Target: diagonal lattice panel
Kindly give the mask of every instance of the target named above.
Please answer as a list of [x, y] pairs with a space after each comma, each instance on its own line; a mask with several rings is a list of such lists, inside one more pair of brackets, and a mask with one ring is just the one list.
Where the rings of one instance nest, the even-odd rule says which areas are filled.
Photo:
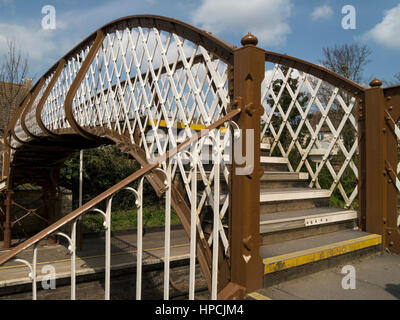
[[[172, 32], [161, 31], [156, 28], [135, 27], [120, 29], [107, 33], [78, 87], [72, 103], [72, 112], [79, 126], [87, 130], [104, 128], [129, 137], [131, 142], [143, 148], [149, 161], [175, 147], [180, 143], [193, 135], [194, 130], [200, 130], [208, 126], [225, 115], [228, 102], [228, 65], [200, 45], [183, 38]], [[220, 203], [218, 210], [221, 219], [217, 227], [225, 252], [229, 251], [223, 223], [229, 202], [226, 188], [220, 199], [216, 202], [214, 192], [215, 172], [221, 172], [221, 183], [219, 177], [216, 183], [227, 186], [229, 171], [223, 156], [224, 150], [229, 141], [228, 135], [220, 136], [219, 130], [210, 133], [210, 139], [202, 141], [199, 157], [203, 160], [198, 163], [198, 178], [205, 188], [198, 191], [197, 202], [199, 221], [204, 221], [202, 216], [210, 207], [213, 211], [216, 203]], [[177, 157], [172, 166], [172, 179], [181, 179], [188, 198], [191, 194], [190, 180], [188, 175], [189, 163], [185, 157]], [[206, 155], [213, 147], [222, 160], [218, 162], [213, 161], [213, 156]], [[210, 246], [214, 243], [211, 235], [208, 240]], [[163, 169], [167, 170], [169, 164], [163, 162]], [[203, 233], [199, 225], [198, 230]]]
[[356, 104], [356, 99], [335, 87], [311, 75], [283, 65], [274, 64], [266, 73], [262, 86], [262, 102], [265, 112], [262, 118], [261, 139], [270, 143], [271, 147], [269, 151], [271, 156], [281, 156], [289, 159], [289, 171], [304, 171], [309, 173], [311, 187], [328, 189], [339, 201], [336, 205], [350, 207], [354, 202], [357, 196], [358, 171], [356, 166], [358, 153], [357, 132], [357, 122], [355, 118]]

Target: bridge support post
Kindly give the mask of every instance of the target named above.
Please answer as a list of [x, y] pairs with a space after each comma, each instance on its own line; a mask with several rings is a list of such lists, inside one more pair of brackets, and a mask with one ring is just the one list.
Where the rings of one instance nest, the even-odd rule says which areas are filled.
[[[43, 185], [43, 191], [45, 215], [48, 221], [48, 225], [53, 224], [56, 220], [58, 207], [57, 186], [53, 170], [51, 170], [49, 182], [44, 184]], [[47, 245], [55, 245], [57, 242], [57, 237], [54, 235], [50, 235], [47, 241]]]
[[5, 211], [5, 216], [4, 229], [3, 227], [4, 233], [3, 237], [4, 239], [4, 246], [3, 244], [4, 249], [9, 249], [11, 246], [12, 233], [11, 230], [11, 208], [13, 191], [7, 189], [5, 203], [5, 207], [6, 213]]
[[[261, 116], [264, 112], [261, 102], [261, 84], [264, 78], [265, 70], [265, 52], [256, 46], [259, 41], [250, 33], [240, 40], [243, 46], [235, 51], [234, 55], [233, 78], [233, 86], [234, 102], [231, 108], [242, 107], [237, 123], [241, 131], [241, 148], [237, 148], [233, 142], [233, 157], [231, 175], [230, 221], [231, 257], [231, 282], [238, 285], [245, 292], [250, 292], [261, 288], [263, 283], [263, 266], [259, 251], [260, 246], [262, 242], [259, 231], [260, 217], [260, 178], [263, 172], [260, 162], [260, 126]], [[246, 163], [238, 163], [237, 159], [245, 153]], [[253, 144], [252, 150], [248, 148], [248, 144]], [[252, 164], [246, 162], [252, 157]]]
[[385, 161], [387, 148], [386, 141], [387, 130], [385, 122], [385, 104], [384, 93], [379, 80], [376, 79], [370, 83], [371, 87], [365, 91], [365, 103], [364, 118], [365, 124], [363, 142], [363, 147], [361, 151], [365, 150], [365, 154], [360, 154], [362, 163], [361, 166], [361, 179], [364, 178], [362, 185], [360, 197], [362, 201], [361, 206], [361, 212], [364, 216], [363, 228], [368, 232], [382, 235], [384, 237], [384, 231], [386, 222], [385, 218], [387, 209], [386, 192], [388, 187], [387, 178], [387, 173], [385, 167]]
[[[388, 250], [394, 253], [400, 253], [400, 231], [398, 227], [398, 215], [397, 211], [398, 203], [398, 192], [396, 187], [398, 158], [398, 142], [396, 132], [396, 126], [400, 118], [400, 95], [396, 92], [388, 93], [387, 89], [381, 89], [382, 82], [376, 79], [370, 83], [371, 87], [365, 91], [365, 155], [360, 158], [365, 162], [365, 173], [360, 176], [365, 177], [364, 188], [364, 199], [363, 204], [365, 212], [365, 231], [382, 235], [382, 250]], [[363, 192], [360, 197], [363, 198]]]

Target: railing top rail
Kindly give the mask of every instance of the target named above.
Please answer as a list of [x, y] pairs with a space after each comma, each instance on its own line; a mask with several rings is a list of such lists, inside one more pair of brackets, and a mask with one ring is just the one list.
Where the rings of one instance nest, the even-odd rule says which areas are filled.
[[386, 97], [393, 96], [400, 96], [400, 84], [397, 85], [388, 87], [387, 87], [383, 89], [384, 93], [384, 94]]
[[145, 166], [94, 198], [69, 214], [60, 219], [56, 222], [35, 235], [8, 252], [0, 256], [0, 265], [5, 263], [26, 249], [42, 240], [47, 236], [53, 233], [61, 227], [72, 221], [93, 207], [113, 194], [121, 190], [139, 178], [143, 176], [163, 163], [163, 162], [172, 157], [194, 142], [206, 135], [209, 131], [217, 128], [240, 113], [242, 109], [238, 108], [231, 111], [226, 115], [203, 130], [197, 132], [190, 138], [186, 140], [173, 149], [167, 152], [163, 155], [156, 158], [154, 162]]
[[[210, 33], [178, 20], [166, 17], [154, 15], [133, 15], [117, 19], [103, 26], [95, 31], [73, 48], [53, 65], [42, 77], [46, 77], [56, 70], [60, 60], [64, 59], [66, 61], [73, 57], [84, 47], [94, 42], [98, 31], [100, 30], [106, 33], [114, 32], [114, 31], [129, 27], [132, 28], [140, 26], [143, 27], [155, 27], [161, 30], [170, 31], [197, 44], [201, 44], [204, 48], [216, 54], [223, 60], [230, 63], [233, 63], [233, 56], [234, 46]], [[32, 92], [37, 84], [37, 83], [32, 88]]]
[[356, 97], [360, 98], [364, 98], [364, 92], [366, 88], [336, 73], [330, 70], [318, 65], [293, 57], [283, 54], [276, 53], [268, 51], [265, 51], [265, 59], [269, 62], [281, 64], [291, 68], [295, 68], [296, 69], [312, 75], [329, 83], [332, 85], [341, 89]]
[[[94, 42], [99, 31], [105, 34], [126, 28], [145, 27], [149, 28], [154, 27], [158, 29], [174, 33], [184, 38], [202, 46], [207, 50], [211, 52], [224, 61], [233, 65], [233, 56], [234, 46], [210, 33], [178, 20], [166, 17], [154, 15], [132, 15], [117, 19], [103, 26], [95, 31], [73, 48], [49, 68], [47, 72], [35, 83], [21, 102], [19, 108], [21, 108], [29, 93], [33, 93], [39, 84], [41, 80], [50, 76], [55, 72], [61, 61], [73, 58], [86, 46], [88, 46]], [[9, 132], [11, 126], [14, 126], [20, 114], [18, 111], [10, 122], [10, 126], [5, 132], [5, 137]]]

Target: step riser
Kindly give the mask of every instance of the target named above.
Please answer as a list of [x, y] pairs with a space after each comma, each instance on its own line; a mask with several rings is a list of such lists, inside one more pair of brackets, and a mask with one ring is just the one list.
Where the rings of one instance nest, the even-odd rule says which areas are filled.
[[261, 163], [262, 167], [263, 167], [264, 171], [271, 171], [288, 172], [289, 170], [287, 164], [283, 163]]
[[263, 241], [263, 245], [266, 245], [284, 242], [285, 241], [295, 240], [309, 237], [338, 231], [348, 229], [352, 229], [358, 226], [356, 220], [351, 220], [349, 221], [343, 221], [337, 222], [311, 227], [307, 227], [303, 226], [298, 228], [273, 232], [262, 232], [263, 226], [260, 226], [260, 233]]
[[307, 183], [305, 181], [299, 180], [294, 180], [290, 181], [261, 181], [261, 182], [260, 186], [261, 190], [266, 189], [288, 188], [303, 188], [307, 187]]
[[318, 199], [308, 199], [288, 201], [265, 202], [260, 204], [260, 213], [262, 214], [267, 213], [271, 213], [284, 211], [299, 210], [316, 208], [325, 206], [328, 207], [329, 205], [329, 198], [322, 198]]

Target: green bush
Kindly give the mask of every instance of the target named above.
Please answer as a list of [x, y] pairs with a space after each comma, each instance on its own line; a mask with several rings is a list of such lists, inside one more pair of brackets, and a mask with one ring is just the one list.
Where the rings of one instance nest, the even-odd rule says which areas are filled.
[[[134, 160], [130, 159], [128, 155], [121, 152], [114, 146], [104, 146], [99, 148], [84, 150], [83, 177], [83, 203], [87, 202], [119, 182], [139, 169], [140, 165]], [[79, 190], [79, 151], [65, 162], [60, 172], [60, 176], [59, 185], [71, 190], [73, 194], [73, 207], [78, 208]], [[135, 207], [135, 199], [132, 193], [125, 190], [116, 194], [113, 200], [113, 208], [116, 210], [129, 210]], [[144, 205], [151, 204], [159, 204], [159, 200], [150, 184], [145, 180], [143, 192], [144, 196]], [[103, 201], [97, 208], [105, 209], [105, 202]], [[130, 186], [137, 188], [138, 181], [136, 181]]]

